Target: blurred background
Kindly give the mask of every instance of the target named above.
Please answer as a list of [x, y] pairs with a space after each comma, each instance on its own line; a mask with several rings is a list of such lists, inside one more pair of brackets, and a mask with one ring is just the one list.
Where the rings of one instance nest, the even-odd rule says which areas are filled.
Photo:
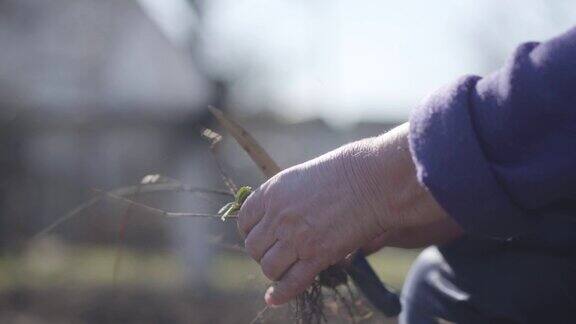
[[[35, 235], [100, 191], [138, 185], [147, 174], [161, 174], [189, 185], [226, 190], [207, 144], [198, 136], [201, 126], [217, 127], [207, 111], [208, 104], [219, 107], [241, 121], [283, 167], [298, 163], [350, 141], [379, 134], [407, 120], [411, 111], [428, 93], [464, 74], [484, 75], [500, 66], [519, 42], [549, 38], [573, 26], [576, 8], [573, 1], [516, 0], [512, 1], [437, 0], [433, 1], [319, 0], [0, 0], [0, 323], [249, 323], [263, 306], [262, 294], [267, 284], [254, 263], [231, 247], [239, 243], [235, 223], [201, 219], [166, 219], [112, 199], [101, 199], [40, 238]], [[215, 212], [227, 200], [223, 197], [174, 192], [133, 194], [132, 199], [170, 211]], [[264, 179], [243, 152], [226, 136], [218, 152], [225, 170], [239, 184], [259, 185]], [[386, 249], [370, 258], [383, 280], [398, 290], [417, 251]], [[289, 310], [282, 308], [266, 312], [264, 321], [290, 323]]]

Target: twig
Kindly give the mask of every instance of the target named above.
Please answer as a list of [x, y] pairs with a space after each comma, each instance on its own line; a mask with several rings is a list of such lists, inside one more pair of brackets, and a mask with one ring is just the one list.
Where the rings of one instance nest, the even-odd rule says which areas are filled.
[[[108, 192], [109, 194], [113, 194], [119, 196], [130, 196], [136, 194], [139, 186], [141, 188], [139, 192], [141, 194], [171, 192], [186, 192], [194, 194], [208, 194], [225, 196], [230, 197], [234, 196], [226, 190], [217, 190], [198, 187], [185, 184], [175, 183], [158, 183], [156, 184], [149, 184], [137, 186], [122, 187]], [[31, 238], [34, 240], [40, 238], [53, 230], [65, 222], [74, 218], [86, 209], [91, 207], [100, 201], [102, 197], [98, 196], [90, 199], [72, 210], [49, 225], [43, 228], [43, 229]]]
[[238, 143], [257, 165], [266, 177], [269, 178], [280, 172], [280, 168], [268, 154], [252, 136], [244, 129], [239, 125], [225, 116], [223, 112], [214, 107], [210, 106], [208, 108], [218, 121], [234, 138]]
[[238, 187], [227, 173], [224, 168], [221, 161], [218, 157], [216, 149], [218, 144], [222, 139], [221, 135], [212, 130], [204, 127], [201, 131], [201, 135], [209, 142], [209, 150], [218, 170], [221, 177], [223, 181], [233, 195], [238, 189]]
[[[137, 207], [141, 208], [158, 215], [168, 218], [179, 218], [183, 217], [200, 218], [221, 218], [221, 215], [216, 214], [202, 213], [175, 212], [167, 211], [157, 208], [146, 205], [124, 197], [116, 195], [115, 194], [98, 189], [93, 189], [94, 191], [102, 194], [111, 198], [131, 204]], [[237, 218], [236, 214], [225, 217], [228, 218]]]
[[270, 306], [266, 305], [263, 309], [258, 312], [256, 316], [250, 323], [251, 324], [253, 324], [258, 323], [266, 312], [267, 311], [269, 310]]

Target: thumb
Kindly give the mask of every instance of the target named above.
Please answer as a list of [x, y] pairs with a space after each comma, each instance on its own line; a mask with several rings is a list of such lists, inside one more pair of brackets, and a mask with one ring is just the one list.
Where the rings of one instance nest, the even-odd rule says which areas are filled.
[[301, 260], [296, 263], [283, 275], [281, 279], [272, 286], [267, 289], [265, 296], [265, 300], [268, 305], [273, 306], [284, 304], [297, 296], [308, 288], [313, 282], [316, 276], [323, 268], [320, 264], [312, 260]]

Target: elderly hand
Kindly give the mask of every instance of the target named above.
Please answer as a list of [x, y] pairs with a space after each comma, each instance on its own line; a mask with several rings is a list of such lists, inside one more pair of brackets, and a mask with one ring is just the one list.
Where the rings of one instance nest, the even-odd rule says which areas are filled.
[[314, 159], [287, 169], [273, 177], [254, 192], [245, 202], [238, 215], [239, 228], [246, 238], [245, 245], [248, 252], [261, 266], [263, 273], [277, 284], [267, 290], [265, 298], [269, 305], [283, 304], [305, 290], [320, 271], [343, 260], [348, 254], [390, 232], [413, 227], [423, 227], [446, 219], [446, 214], [417, 180], [413, 164], [408, 147], [408, 125], [404, 124], [384, 135], [349, 144]]

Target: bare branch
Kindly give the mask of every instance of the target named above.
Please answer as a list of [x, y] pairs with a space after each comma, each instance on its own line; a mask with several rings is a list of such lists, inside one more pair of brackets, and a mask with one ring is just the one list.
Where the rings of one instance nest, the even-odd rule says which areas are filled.
[[[116, 195], [112, 193], [97, 189], [93, 190], [97, 192], [106, 196], [132, 205], [148, 211], [154, 214], [168, 218], [179, 218], [183, 217], [200, 218], [216, 218], [220, 219], [221, 215], [216, 214], [202, 213], [175, 212], [167, 211], [157, 208], [146, 205], [124, 197]], [[226, 217], [227, 218], [238, 218], [234, 214]]]
[[209, 150], [213, 159], [214, 159], [217, 168], [222, 179], [229, 190], [233, 195], [239, 188], [225, 170], [219, 157], [217, 151], [217, 145], [222, 141], [222, 136], [214, 131], [204, 127], [201, 131], [201, 136], [209, 142]]
[[263, 315], [269, 310], [270, 306], [266, 305], [264, 308], [259, 311], [255, 317], [250, 323], [250, 324], [254, 324], [260, 322], [261, 322]]
[[[141, 185], [124, 187], [107, 192], [121, 197], [134, 195], [138, 192], [141, 194], [159, 193], [176, 192], [187, 192], [192, 194], [215, 195], [219, 195], [229, 197], [234, 197], [230, 192], [224, 190], [208, 189], [175, 182], [171, 182], [169, 183], [158, 183]], [[92, 198], [68, 212], [68, 213], [57, 219], [52, 223], [33, 236], [32, 241], [43, 236], [50, 232], [65, 222], [78, 216], [80, 213], [96, 204], [101, 200], [102, 196], [97, 196]]]
[[235, 139], [238, 143], [250, 157], [258, 166], [264, 175], [269, 178], [280, 172], [280, 168], [270, 156], [248, 132], [238, 124], [226, 117], [222, 111], [214, 107], [210, 106], [209, 109], [218, 121]]

